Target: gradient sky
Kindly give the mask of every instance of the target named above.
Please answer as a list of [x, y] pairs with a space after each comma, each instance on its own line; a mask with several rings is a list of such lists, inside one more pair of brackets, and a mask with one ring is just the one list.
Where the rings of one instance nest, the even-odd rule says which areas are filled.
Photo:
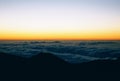
[[120, 40], [120, 0], [0, 0], [0, 40], [10, 39], [8, 40], [20, 39], [67, 39], [74, 39], [97, 40], [95, 39], [104, 40]]

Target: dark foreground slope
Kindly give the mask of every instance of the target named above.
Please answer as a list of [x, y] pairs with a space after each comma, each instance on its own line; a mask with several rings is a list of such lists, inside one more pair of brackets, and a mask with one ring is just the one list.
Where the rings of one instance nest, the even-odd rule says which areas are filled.
[[102, 60], [94, 61], [86, 63], [76, 64], [72, 64], [68, 63], [63, 60], [62, 60], [56, 56], [52, 54], [46, 53], [41, 53], [30, 58], [23, 58], [18, 56], [6, 54], [4, 53], [0, 53], [0, 81], [120, 81], [120, 59], [114, 61], [112, 60]]

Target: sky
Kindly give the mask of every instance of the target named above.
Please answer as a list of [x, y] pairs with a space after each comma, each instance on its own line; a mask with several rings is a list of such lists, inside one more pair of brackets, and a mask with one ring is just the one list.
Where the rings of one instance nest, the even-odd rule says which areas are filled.
[[120, 0], [0, 0], [0, 40], [49, 40], [97, 40], [120, 40]]

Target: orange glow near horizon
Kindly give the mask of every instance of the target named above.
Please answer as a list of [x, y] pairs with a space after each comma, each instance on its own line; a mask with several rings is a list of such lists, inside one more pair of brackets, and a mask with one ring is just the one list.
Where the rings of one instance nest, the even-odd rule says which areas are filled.
[[36, 33], [37, 34], [33, 33], [8, 33], [10, 32], [2, 34], [0, 33], [1, 38], [0, 36], [0, 40], [120, 40], [120, 33], [115, 33], [117, 32], [112, 33], [114, 32], [108, 33], [61, 33], [63, 34], [59, 33], [38, 33], [40, 34]]
[[71, 1], [65, 0], [38, 0], [4, 0], [0, 1], [0, 40], [120, 40], [120, 5], [118, 1], [119, 0], [110, 0], [112, 1], [106, 0], [69, 0]]

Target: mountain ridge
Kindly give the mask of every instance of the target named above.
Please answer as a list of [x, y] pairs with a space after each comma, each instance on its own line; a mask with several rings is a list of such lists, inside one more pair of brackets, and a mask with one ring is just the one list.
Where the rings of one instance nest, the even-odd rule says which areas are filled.
[[107, 81], [112, 80], [117, 81], [117, 80], [119, 81], [120, 69], [120, 58], [119, 58], [116, 60], [97, 60], [89, 62], [82, 63], [76, 64], [72, 64], [67, 62], [52, 54], [48, 53], [40, 53], [37, 55], [35, 55], [30, 58], [25, 58], [17, 56], [4, 53], [1, 52], [0, 55], [0, 80], [3, 81], [39, 81], [89, 81], [87, 80], [94, 81], [100, 81], [98, 80]]

